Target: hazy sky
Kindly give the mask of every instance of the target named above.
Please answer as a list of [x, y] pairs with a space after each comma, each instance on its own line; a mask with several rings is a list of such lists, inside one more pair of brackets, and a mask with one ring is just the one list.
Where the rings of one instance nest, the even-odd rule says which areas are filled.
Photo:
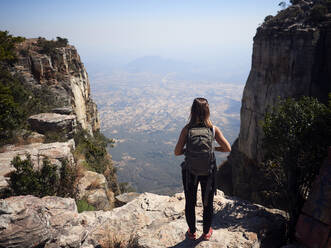
[[0, 0], [0, 30], [8, 30], [11, 34], [29, 37], [44, 37], [51, 39], [59, 36], [68, 38], [70, 43], [75, 45], [85, 62], [95, 61], [101, 58], [108, 58], [110, 63], [126, 63], [138, 57], [149, 55], [155, 55], [187, 61], [195, 61], [215, 63], [229, 59], [242, 59], [250, 62], [253, 37], [259, 24], [263, 22], [265, 16], [276, 13], [281, 8], [277, 5], [281, 0], [252, 0], [248, 1], [240, 0], [121, 0], [114, 1], [108, 0], [56, 0], [52, 1], [44, 0]]

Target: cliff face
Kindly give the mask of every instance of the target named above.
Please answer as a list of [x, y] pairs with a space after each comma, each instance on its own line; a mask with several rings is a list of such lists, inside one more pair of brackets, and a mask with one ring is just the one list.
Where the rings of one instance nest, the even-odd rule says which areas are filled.
[[311, 19], [311, 10], [313, 3], [302, 1], [300, 3], [280, 12], [276, 17], [270, 17], [262, 26], [258, 28], [254, 40], [251, 70], [245, 86], [242, 101], [240, 135], [234, 144], [228, 161], [226, 173], [232, 177], [231, 185], [225, 185], [231, 192], [226, 192], [240, 197], [262, 203], [268, 203], [263, 193], [263, 176], [256, 165], [261, 162], [263, 153], [262, 146], [263, 132], [261, 123], [264, 119], [265, 112], [271, 109], [280, 98], [307, 96], [314, 96], [326, 104], [331, 87], [331, 15], [324, 16], [323, 21], [315, 22]]
[[[0, 64], [7, 74], [11, 74], [16, 81], [10, 83], [19, 85], [22, 92], [26, 90], [20, 97], [21, 101], [17, 105], [17, 112], [24, 112], [26, 118], [21, 118], [21, 122], [15, 130], [13, 138], [0, 147], [0, 197], [6, 197], [16, 193], [11, 181], [12, 175], [17, 169], [12, 162], [17, 155], [22, 159], [27, 159], [26, 153], [30, 155], [31, 162], [34, 169], [41, 169], [46, 158], [61, 171], [66, 160], [68, 166], [72, 168], [70, 180], [73, 184], [66, 192], [58, 193], [65, 196], [74, 194], [77, 200], [83, 200], [97, 209], [109, 210], [114, 206], [114, 195], [118, 189], [117, 179], [111, 163], [111, 157], [106, 151], [108, 139], [98, 132], [100, 128], [99, 118], [96, 105], [90, 97], [90, 86], [87, 73], [75, 48], [67, 44], [67, 40], [59, 37], [57, 41], [48, 41], [43, 38], [25, 40], [15, 46], [15, 52], [17, 59], [13, 62], [0, 61]], [[0, 75], [1, 83], [8, 79], [2, 75]], [[12, 97], [18, 90], [9, 91]], [[21, 109], [18, 105], [29, 106]], [[29, 194], [35, 194], [31, 188]], [[60, 172], [60, 180], [64, 180]], [[94, 170], [100, 173], [88, 171]]]
[[41, 87], [45, 86], [53, 92], [59, 106], [72, 108], [73, 112], [76, 116], [78, 122], [82, 128], [88, 130], [92, 135], [92, 131], [100, 130], [100, 125], [96, 105], [90, 97], [90, 87], [88, 75], [77, 51], [74, 47], [70, 45], [54, 48], [48, 52], [44, 52], [38, 43], [38, 39], [29, 39], [19, 45], [17, 49], [25, 52], [19, 52], [18, 61], [15, 66], [16, 72], [22, 75], [29, 87]]

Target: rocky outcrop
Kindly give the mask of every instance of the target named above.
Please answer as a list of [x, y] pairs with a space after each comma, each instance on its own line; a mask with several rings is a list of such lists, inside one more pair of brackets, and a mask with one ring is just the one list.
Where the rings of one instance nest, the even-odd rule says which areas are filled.
[[26, 157], [26, 153], [31, 155], [31, 160], [33, 163], [35, 168], [41, 168], [43, 161], [43, 159], [47, 157], [51, 163], [56, 165], [60, 168], [62, 164], [62, 161], [67, 161], [71, 164], [73, 164], [74, 160], [72, 152], [75, 148], [74, 140], [70, 140], [66, 142], [59, 142], [43, 144], [44, 143], [34, 143], [32, 144], [19, 146], [9, 145], [2, 148], [2, 152], [0, 154], [0, 189], [8, 187], [8, 183], [10, 174], [11, 173], [16, 170], [11, 163], [11, 162], [15, 156], [19, 155], [22, 159]]
[[108, 189], [106, 179], [104, 175], [95, 172], [89, 171], [84, 171], [83, 176], [79, 179], [78, 186], [78, 194], [77, 198], [87, 200], [88, 204], [93, 206], [99, 210], [111, 210], [114, 206], [114, 193]]
[[74, 115], [63, 115], [55, 113], [39, 113], [41, 114], [34, 115], [29, 117], [28, 121], [32, 130], [42, 134], [52, 133], [56, 133], [56, 134], [65, 136], [66, 139], [70, 139], [73, 138], [75, 132], [76, 124], [76, 116]]
[[[4, 200], [0, 200], [0, 247], [10, 247], [14, 248], [23, 247], [40, 247], [44, 245], [48, 242], [51, 243], [56, 239], [57, 247], [80, 247], [81, 242], [86, 238], [87, 233], [84, 227], [80, 224], [75, 201], [72, 199], [61, 198], [53, 196], [40, 199], [33, 196], [18, 196], [8, 198]], [[70, 236], [70, 238], [65, 237]]]
[[15, 66], [14, 73], [18, 73], [23, 77], [27, 87], [36, 88], [40, 88], [45, 87], [50, 90], [57, 103], [58, 107], [63, 107], [68, 109], [72, 108], [74, 113], [77, 117], [78, 122], [82, 128], [87, 130], [92, 134], [93, 131], [100, 129], [100, 125], [96, 105], [92, 100], [90, 96], [90, 87], [88, 75], [77, 51], [73, 46], [69, 45], [61, 47], [54, 47], [50, 52], [44, 52], [40, 46], [37, 39], [27, 39], [26, 41], [18, 45], [17, 49], [25, 52], [18, 53], [18, 60]]
[[242, 99], [240, 135], [234, 144], [228, 161], [231, 167], [231, 171], [226, 171], [224, 177], [230, 176], [233, 180], [225, 188], [230, 189], [227, 193], [265, 204], [270, 203], [263, 193], [264, 179], [257, 165], [262, 160], [263, 152], [262, 146], [263, 132], [261, 124], [266, 111], [271, 109], [280, 98], [292, 97], [297, 98], [304, 95], [317, 97], [322, 102], [327, 103], [328, 94], [331, 90], [331, 15], [325, 15], [321, 21], [316, 22], [312, 15], [313, 2], [303, 1], [298, 1], [299, 3], [281, 11], [276, 17], [267, 17], [264, 24], [258, 28], [254, 40], [251, 71], [247, 80]]
[[[45, 197], [41, 199], [31, 196], [11, 197], [0, 201], [0, 247], [32, 247], [40, 245], [44, 247], [96, 247], [101, 244], [105, 245], [113, 239], [122, 240], [128, 240], [132, 234], [137, 237], [139, 245], [146, 248], [183, 247], [266, 247], [270, 248], [279, 247], [282, 243], [283, 238], [281, 234], [284, 222], [283, 212], [273, 209], [269, 209], [233, 198], [224, 196], [219, 190], [214, 202], [215, 215], [213, 223], [214, 233], [210, 242], [192, 241], [184, 239], [187, 226], [184, 215], [185, 198], [182, 192], [172, 197], [145, 193], [122, 207], [109, 211], [84, 212], [79, 215], [73, 200], [55, 197]], [[197, 205], [198, 225], [198, 233], [201, 234], [202, 205], [200, 197]]]
[[123, 206], [124, 205], [132, 201], [137, 198], [140, 194], [141, 193], [133, 192], [127, 192], [129, 193], [124, 193], [116, 196], [115, 199], [115, 203], [117, 207]]

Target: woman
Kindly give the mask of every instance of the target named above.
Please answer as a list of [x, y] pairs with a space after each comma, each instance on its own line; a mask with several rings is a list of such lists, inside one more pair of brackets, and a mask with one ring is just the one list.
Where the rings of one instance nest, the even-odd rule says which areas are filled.
[[[212, 234], [212, 230], [211, 226], [213, 214], [213, 205], [214, 191], [209, 189], [208, 185], [208, 180], [210, 180], [211, 175], [207, 176], [196, 176], [187, 171], [189, 165], [183, 167], [182, 174], [186, 203], [185, 204], [185, 214], [187, 223], [189, 227], [187, 234], [188, 238], [196, 240], [195, 209], [198, 183], [200, 182], [201, 188], [202, 199], [204, 203], [203, 206], [203, 233], [202, 238], [205, 240], [209, 240]], [[176, 156], [184, 154], [185, 152], [184, 146], [186, 146], [189, 129], [193, 127], [205, 127], [213, 130], [214, 137], [219, 145], [218, 147], [215, 147], [215, 151], [226, 152], [231, 152], [231, 147], [228, 141], [227, 141], [218, 127], [212, 125], [210, 118], [210, 113], [208, 101], [204, 98], [196, 98], [193, 102], [191, 109], [190, 119], [189, 122], [182, 130], [175, 148], [174, 152]], [[212, 188], [214, 188], [215, 184], [214, 176], [212, 179]], [[205, 205], [205, 199], [207, 200]]]

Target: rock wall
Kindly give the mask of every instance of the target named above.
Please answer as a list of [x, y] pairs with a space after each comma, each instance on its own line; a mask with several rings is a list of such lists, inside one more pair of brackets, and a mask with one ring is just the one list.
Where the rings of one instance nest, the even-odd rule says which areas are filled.
[[18, 51], [25, 51], [18, 54], [18, 60], [15, 66], [15, 72], [20, 74], [25, 80], [26, 84], [30, 87], [46, 87], [51, 90], [60, 105], [56, 107], [71, 107], [74, 113], [77, 117], [78, 122], [82, 128], [87, 130], [92, 134], [93, 131], [100, 129], [99, 119], [96, 105], [90, 97], [90, 87], [88, 75], [77, 51], [73, 46], [69, 45], [62, 47], [53, 48], [52, 52], [48, 53], [44, 53], [38, 44], [38, 39], [28, 39], [17, 46]]
[[262, 159], [263, 152], [262, 147], [263, 132], [261, 124], [266, 110], [270, 110], [280, 98], [292, 97], [297, 98], [304, 95], [317, 97], [322, 102], [327, 103], [328, 95], [331, 89], [331, 15], [326, 15], [324, 20], [317, 23], [312, 21], [310, 17], [310, 9], [314, 6], [312, 2], [299, 1], [300, 3], [280, 12], [276, 17], [272, 17], [258, 28], [254, 40], [251, 70], [245, 86], [242, 101], [240, 134], [233, 147], [228, 161], [232, 169], [222, 172], [232, 178], [231, 186], [225, 185], [220, 186], [231, 190], [225, 193], [236, 195], [242, 198], [265, 204], [269, 203], [263, 192], [265, 181], [257, 165]]

